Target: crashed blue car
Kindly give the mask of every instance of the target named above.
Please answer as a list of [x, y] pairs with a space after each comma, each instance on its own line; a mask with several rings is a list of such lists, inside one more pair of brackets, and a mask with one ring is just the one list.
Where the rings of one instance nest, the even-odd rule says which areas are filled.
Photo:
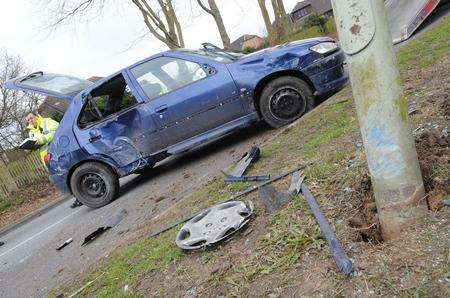
[[344, 68], [345, 57], [338, 44], [331, 38], [316, 38], [288, 43], [249, 54], [228, 53], [208, 43], [198, 50], [178, 49], [157, 54], [132, 65], [94, 83], [70, 76], [37, 72], [24, 77], [13, 79], [6, 84], [7, 88], [42, 94], [70, 102], [45, 158], [50, 174], [50, 180], [64, 193], [71, 193], [86, 206], [97, 208], [106, 205], [117, 196], [119, 189], [119, 178], [151, 167], [168, 156], [183, 152], [262, 120], [272, 127], [277, 128], [292, 122], [314, 107], [314, 99], [318, 96], [336, 91], [344, 86], [349, 80]]

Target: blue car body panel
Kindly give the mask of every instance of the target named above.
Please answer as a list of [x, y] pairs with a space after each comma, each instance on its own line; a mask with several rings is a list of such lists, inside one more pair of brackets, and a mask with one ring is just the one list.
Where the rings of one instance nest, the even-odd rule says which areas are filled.
[[[348, 77], [342, 68], [346, 58], [340, 49], [324, 57], [309, 49], [318, 43], [332, 41], [328, 38], [317, 38], [285, 44], [243, 56], [229, 63], [222, 63], [208, 57], [181, 50], [169, 51], [152, 56], [95, 83], [70, 98], [59, 96], [71, 102], [49, 147], [51, 158], [48, 167], [51, 174], [49, 179], [63, 192], [70, 192], [70, 175], [77, 165], [87, 161], [98, 161], [109, 165], [120, 176], [128, 175], [139, 169], [161, 160], [170, 155], [186, 151], [194, 147], [250, 125], [260, 118], [255, 103], [255, 92], [264, 81], [279, 74], [294, 74], [304, 79], [316, 95], [332, 92], [341, 88], [348, 82]], [[204, 78], [150, 100], [135, 78], [131, 70], [138, 65], [160, 57], [172, 57], [194, 62], [202, 67], [207, 74]], [[100, 122], [84, 128], [77, 124], [80, 113], [90, 92], [121, 73], [137, 101], [134, 105], [109, 116]], [[8, 83], [8, 88], [25, 90], [13, 81]], [[42, 90], [33, 90], [48, 95], [56, 95]]]

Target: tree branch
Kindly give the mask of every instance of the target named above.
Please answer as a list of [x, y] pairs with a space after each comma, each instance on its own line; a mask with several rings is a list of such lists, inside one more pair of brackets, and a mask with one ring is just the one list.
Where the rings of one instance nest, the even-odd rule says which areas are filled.
[[208, 8], [203, 4], [201, 0], [196, 0], [200, 7], [205, 11], [213, 16], [214, 16], [214, 14], [212, 10]]

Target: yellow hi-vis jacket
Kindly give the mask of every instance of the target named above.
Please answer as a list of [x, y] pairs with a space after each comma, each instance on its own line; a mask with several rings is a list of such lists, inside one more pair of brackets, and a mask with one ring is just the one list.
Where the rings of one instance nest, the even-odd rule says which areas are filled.
[[39, 154], [42, 161], [45, 165], [44, 157], [47, 153], [48, 145], [52, 141], [54, 134], [56, 130], [59, 126], [58, 122], [50, 118], [43, 118], [42, 116], [38, 115], [35, 125], [28, 125], [29, 133], [29, 137], [36, 140], [37, 144], [42, 145], [39, 149]]

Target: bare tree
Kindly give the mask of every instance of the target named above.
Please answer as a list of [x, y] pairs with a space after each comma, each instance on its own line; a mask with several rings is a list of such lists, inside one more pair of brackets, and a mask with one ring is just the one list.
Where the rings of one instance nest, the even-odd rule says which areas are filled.
[[286, 36], [292, 33], [292, 26], [290, 17], [286, 12], [284, 5], [283, 0], [272, 0], [274, 11], [275, 16], [278, 16], [278, 22], [276, 22], [276, 26], [282, 28], [280, 29], [283, 34], [283, 36]]
[[[34, 110], [38, 107], [41, 101], [39, 97], [30, 95], [19, 91], [10, 90], [5, 88], [5, 82], [12, 78], [14, 78], [24, 74], [26, 70], [22, 61], [19, 56], [13, 56], [4, 51], [0, 51], [0, 149], [1, 153], [5, 152], [5, 150], [10, 149], [17, 145], [27, 134], [24, 118], [29, 111]], [[5, 156], [2, 154], [2, 158]]]
[[197, 0], [197, 1], [201, 8], [213, 17], [217, 26], [223, 45], [224, 49], [230, 49], [231, 47], [230, 39], [227, 32], [225, 27], [223, 21], [221, 14], [215, 2], [215, 0], [208, 0], [208, 3], [209, 7], [208, 7], [204, 4], [203, 4], [202, 0]]
[[162, 12], [162, 17], [156, 9], [151, 6], [149, 0], [131, 0], [138, 7], [144, 19], [145, 24], [151, 33], [158, 39], [167, 45], [171, 49], [184, 47], [184, 41], [181, 27], [177, 17], [171, 0], [156, 0]]
[[274, 23], [271, 22], [266, 4], [266, 0], [257, 0], [264, 20], [265, 25], [268, 35], [270, 45], [274, 45], [287, 36], [292, 33], [292, 28], [290, 18], [288, 14], [286, 13], [284, 5], [283, 0], [271, 0], [272, 7], [274, 14]]
[[276, 31], [270, 19], [266, 4], [266, 0], [258, 0], [258, 4], [259, 4], [262, 15], [264, 21], [268, 36], [269, 40], [269, 44], [272, 45], [276, 44], [277, 38], [277, 36]]
[[[126, 3], [131, 3], [139, 10], [143, 17], [144, 23], [152, 35], [172, 49], [184, 47], [184, 42], [182, 30], [173, 5], [173, 0], [132, 0]], [[75, 20], [78, 21], [91, 19], [93, 13], [100, 14], [107, 4], [111, 5], [115, 4], [113, 0], [47, 0], [47, 6], [50, 7], [51, 19], [50, 23], [48, 27], [52, 30], [62, 25]]]

